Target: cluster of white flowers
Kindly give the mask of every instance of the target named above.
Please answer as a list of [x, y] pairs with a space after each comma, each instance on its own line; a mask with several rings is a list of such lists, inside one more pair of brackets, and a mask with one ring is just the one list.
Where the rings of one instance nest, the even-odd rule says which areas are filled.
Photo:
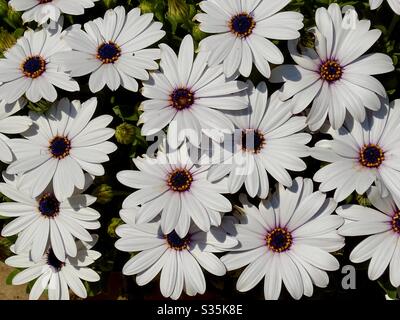
[[[101, 255], [89, 250], [97, 240], [96, 236], [90, 234], [88, 230], [94, 230], [100, 227], [98, 220], [100, 214], [89, 206], [97, 200], [93, 196], [83, 193], [92, 183], [95, 176], [105, 174], [101, 163], [108, 160], [107, 154], [115, 151], [116, 145], [105, 140], [114, 135], [114, 130], [106, 127], [111, 121], [113, 117], [104, 115], [91, 120], [96, 108], [97, 100], [93, 98], [82, 104], [78, 100], [71, 102], [67, 99], [63, 99], [53, 105], [44, 116], [30, 111], [29, 117], [10, 117], [12, 121], [2, 124], [3, 132], [21, 133], [23, 138], [18, 138], [2, 140], [4, 150], [11, 156], [2, 157], [10, 163], [3, 175], [4, 182], [0, 184], [0, 192], [14, 202], [0, 202], [0, 214], [5, 217], [16, 218], [4, 226], [1, 235], [6, 237], [18, 235], [12, 250], [16, 255], [5, 262], [17, 268], [28, 268], [13, 279], [13, 284], [25, 283], [39, 277], [30, 294], [30, 298], [37, 299], [47, 287], [50, 299], [65, 299], [69, 297], [68, 286], [80, 297], [86, 298], [86, 290], [79, 278], [89, 281], [96, 281], [100, 278], [96, 273], [86, 267]], [[8, 108], [13, 112], [21, 106], [21, 101]]]
[[[89, 75], [88, 87], [94, 95], [106, 86], [114, 92], [121, 87], [144, 95], [139, 122], [143, 136], [166, 135], [154, 157], [146, 155], [132, 159], [136, 169], [117, 173], [118, 182], [136, 190], [123, 201], [120, 216], [125, 223], [117, 228], [117, 250], [137, 253], [126, 263], [122, 271], [126, 275], [136, 275], [137, 285], [146, 285], [160, 273], [160, 289], [163, 296], [178, 299], [184, 291], [189, 296], [205, 293], [206, 283], [202, 268], [220, 277], [228, 271], [245, 267], [237, 282], [237, 291], [252, 290], [263, 278], [265, 299], [278, 299], [283, 284], [294, 299], [313, 295], [313, 286], [326, 287], [329, 281], [327, 271], [337, 270], [340, 264], [333, 254], [345, 245], [344, 236], [372, 235], [355, 247], [349, 259], [354, 262], [371, 261], [368, 275], [373, 280], [379, 278], [389, 265], [391, 284], [400, 287], [400, 189], [396, 182], [400, 179], [400, 100], [389, 103], [385, 87], [373, 76], [394, 71], [392, 59], [383, 53], [366, 53], [382, 35], [378, 29], [370, 30], [370, 20], [359, 20], [353, 8], [343, 12], [336, 3], [316, 11], [316, 26], [309, 31], [315, 35], [315, 48], [304, 47], [299, 40], [303, 22], [302, 14], [283, 10], [291, 0], [208, 0], [200, 3], [201, 12], [195, 16], [203, 32], [213, 34], [201, 41], [197, 51], [191, 34], [183, 38], [177, 55], [166, 43], [153, 48], [165, 35], [161, 23], [153, 21], [153, 14], [143, 14], [136, 8], [127, 13], [122, 6], [107, 11], [103, 17], [63, 30], [60, 24], [55, 32], [45, 27], [27, 31], [0, 61], [0, 160], [8, 165], [0, 185], [0, 192], [13, 202], [0, 203], [0, 215], [14, 219], [3, 227], [2, 236], [18, 235], [12, 250], [16, 255], [5, 260], [10, 266], [27, 269], [14, 276], [13, 284], [22, 284], [37, 278], [29, 297], [36, 300], [46, 288], [50, 299], [69, 299], [69, 288], [82, 299], [88, 294], [81, 280], [98, 281], [99, 275], [87, 267], [101, 255], [92, 249], [98, 237], [88, 232], [100, 227], [98, 212], [90, 207], [97, 199], [84, 193], [96, 177], [106, 174], [102, 165], [117, 148], [110, 140], [115, 130], [108, 128], [113, 116], [101, 115], [93, 119], [98, 99], [92, 98], [83, 103], [60, 98], [56, 88], [71, 92], [79, 91], [79, 84], [74, 78]], [[50, 19], [58, 24], [61, 13], [76, 15], [93, 6], [97, 0], [57, 1], [10, 0], [10, 4], [15, 10], [24, 11], [23, 19], [42, 25]], [[303, 158], [310, 157], [329, 163], [315, 173], [313, 180], [289, 175], [308, 169]], [[29, 102], [36, 103], [42, 99], [54, 104], [44, 115], [30, 111], [29, 116], [14, 116]], [[270, 94], [266, 82], [255, 84], [238, 80], [240, 76], [248, 78], [253, 70], [274, 83], [284, 83], [280, 90]], [[354, 191], [366, 195], [376, 210], [355, 205], [337, 206]], [[286, 40], [294, 64], [284, 64], [284, 55], [271, 40]], [[317, 141], [312, 149], [307, 145], [316, 131], [329, 134], [333, 139]], [[229, 194], [238, 194], [242, 206], [232, 206]], [[388, 0], [394, 11], [400, 13], [400, 1]], [[370, 0], [371, 8], [375, 8], [383, 2]], [[3, 134], [21, 134], [21, 138], [9, 137]], [[314, 191], [314, 182], [320, 183], [318, 191]], [[333, 199], [325, 194], [334, 190]]]

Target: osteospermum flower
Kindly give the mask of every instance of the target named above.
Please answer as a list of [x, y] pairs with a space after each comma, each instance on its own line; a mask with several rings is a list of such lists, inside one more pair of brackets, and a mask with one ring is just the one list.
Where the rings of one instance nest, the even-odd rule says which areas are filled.
[[29, 296], [30, 301], [39, 299], [44, 290], [47, 290], [49, 300], [69, 300], [70, 296], [69, 289], [79, 297], [83, 299], [87, 297], [86, 289], [82, 281], [95, 282], [100, 280], [99, 276], [95, 271], [87, 267], [96, 261], [101, 255], [100, 253], [91, 249], [97, 241], [97, 236], [93, 236], [89, 242], [77, 241], [76, 245], [77, 249], [77, 256], [74, 258], [68, 257], [64, 260], [59, 260], [55, 255], [51, 247], [49, 247], [41, 259], [37, 262], [32, 261], [28, 252], [24, 252], [10, 257], [4, 262], [8, 265], [17, 268], [24, 268], [12, 280], [12, 285], [19, 285], [24, 284], [36, 279], [34, 284], [31, 289]]
[[36, 21], [40, 24], [46, 23], [49, 19], [53, 21], [57, 22], [59, 18], [61, 13], [72, 15], [79, 15], [83, 14], [85, 9], [93, 7], [98, 0], [76, 0], [72, 1], [68, 0], [12, 0], [8, 3], [14, 10], [19, 11], [24, 11], [22, 18], [24, 22]]
[[161, 272], [160, 281], [160, 289], [163, 296], [178, 299], [184, 290], [188, 296], [193, 296], [199, 293], [204, 295], [206, 284], [202, 268], [215, 275], [222, 276], [227, 272], [224, 265], [214, 253], [229, 250], [237, 245], [237, 240], [229, 235], [221, 228], [212, 227], [208, 232], [201, 231], [195, 226], [191, 227], [188, 234], [183, 237], [178, 236], [174, 231], [167, 234], [163, 233], [160, 227], [160, 222], [149, 223], [139, 225], [135, 223], [135, 215], [139, 211], [133, 208], [129, 212], [121, 215], [126, 224], [118, 227], [115, 232], [121, 237], [115, 244], [117, 249], [128, 252], [139, 252], [125, 264], [122, 271], [124, 275], [136, 275], [136, 281], [139, 286], [143, 286], [147, 284]]
[[155, 72], [151, 74], [150, 81], [144, 83], [142, 94], [147, 98], [151, 99], [142, 103], [141, 108], [144, 112], [140, 118], [140, 123], [144, 123], [141, 133], [146, 136], [154, 134], [158, 132], [169, 124], [169, 129], [167, 135], [168, 141], [171, 146], [178, 147], [187, 137], [193, 145], [199, 145], [202, 131], [215, 139], [221, 139], [221, 131], [234, 132], [234, 125], [220, 110], [239, 110], [247, 107], [246, 87], [242, 82], [226, 80], [222, 66], [207, 67], [207, 59], [210, 52], [200, 51], [193, 63], [194, 51], [193, 38], [188, 34], [183, 40], [177, 57], [173, 50], [167, 45], [161, 43], [161, 72]]
[[339, 263], [335, 257], [328, 252], [335, 252], [344, 246], [344, 239], [337, 234], [337, 228], [343, 224], [342, 217], [330, 215], [336, 209], [337, 203], [320, 192], [313, 192], [313, 184], [310, 179], [296, 178], [291, 188], [285, 189], [281, 184], [278, 191], [270, 198], [261, 202], [258, 208], [248, 202], [246, 198], [241, 195], [241, 201], [244, 207], [242, 211], [244, 215], [241, 219], [241, 224], [236, 225], [237, 233], [236, 237], [239, 242], [238, 249], [220, 258], [229, 271], [247, 266], [239, 277], [236, 287], [239, 292], [246, 292], [253, 288], [264, 278], [264, 295], [267, 300], [278, 299], [281, 291], [282, 282], [293, 298], [300, 299], [304, 295], [310, 297], [313, 293], [313, 285], [324, 288], [328, 285], [329, 279], [326, 271], [333, 271], [339, 269]]
[[207, 179], [207, 172], [210, 166], [193, 164], [187, 154], [185, 144], [179, 150], [179, 154], [159, 152], [156, 160], [148, 157], [132, 159], [138, 170], [122, 171], [117, 174], [117, 179], [123, 184], [132, 188], [139, 189], [126, 198], [122, 205], [123, 209], [129, 209], [141, 205], [135, 218], [138, 224], [150, 222], [161, 213], [161, 228], [166, 235], [175, 230], [182, 239], [187, 233], [190, 227], [191, 219], [202, 231], [209, 231], [211, 226], [219, 226], [221, 222], [221, 212], [231, 212], [231, 203], [221, 193], [227, 193], [226, 179], [211, 184]]
[[214, 182], [229, 174], [228, 185], [230, 193], [237, 193], [243, 184], [251, 197], [266, 198], [269, 192], [269, 184], [267, 172], [276, 180], [286, 186], [291, 186], [292, 180], [286, 169], [300, 171], [306, 169], [306, 164], [299, 158], [308, 156], [308, 148], [306, 144], [312, 139], [308, 133], [297, 133], [306, 127], [305, 117], [292, 117], [288, 103], [281, 101], [276, 93], [269, 98], [266, 85], [263, 81], [255, 88], [252, 82], [248, 82], [248, 91], [250, 103], [248, 109], [244, 110], [239, 114], [233, 114], [232, 119], [237, 129], [234, 137], [227, 140], [234, 141], [232, 151], [222, 164], [215, 165], [209, 172], [209, 179]]
[[75, 187], [82, 190], [85, 181], [84, 171], [96, 176], [104, 175], [104, 167], [100, 164], [109, 160], [108, 154], [116, 150], [116, 146], [106, 140], [113, 136], [115, 130], [105, 127], [113, 120], [112, 116], [103, 115], [91, 120], [97, 105], [97, 98], [92, 98], [82, 104], [76, 100], [71, 103], [67, 98], [53, 105], [47, 113], [42, 115], [33, 112], [29, 113], [33, 123], [31, 128], [22, 134], [25, 139], [11, 139], [9, 144], [17, 159], [6, 169], [8, 174], [24, 174], [26, 178], [26, 183], [31, 189], [31, 195], [35, 197], [42, 193], [47, 186], [51, 183], [56, 197], [60, 202], [72, 195]]
[[87, 22], [84, 26], [85, 31], [81, 30], [79, 26], [74, 25], [64, 38], [74, 51], [59, 57], [74, 77], [90, 74], [89, 87], [92, 92], [99, 92], [106, 84], [112, 90], [116, 90], [121, 86], [129, 90], [138, 91], [138, 85], [136, 79], [149, 80], [148, 70], [158, 69], [158, 64], [154, 61], [160, 57], [160, 49], [145, 49], [165, 36], [165, 32], [161, 30], [162, 24], [158, 22], [153, 22], [153, 14], [149, 13], [140, 15], [140, 8], [135, 8], [126, 15], [124, 7], [120, 6], [106, 12], [104, 18], [100, 18]]
[[[387, 0], [388, 3], [393, 11], [398, 15], [400, 15], [400, 0]], [[383, 0], [369, 0], [369, 3], [372, 11], [378, 8], [383, 2]]]
[[[77, 248], [74, 237], [86, 241], [91, 241], [91, 236], [87, 230], [93, 230], [100, 227], [98, 220], [100, 214], [89, 206], [95, 202], [96, 198], [87, 194], [83, 194], [78, 190], [70, 197], [64, 201], [58, 201], [50, 187], [37, 197], [32, 197], [26, 192], [25, 177], [15, 177], [11, 179], [4, 175], [4, 179], [7, 183], [0, 183], [0, 192], [15, 202], [6, 202], [0, 203], [0, 216], [16, 218], [4, 226], [1, 233], [3, 237], [18, 235], [14, 249], [15, 253], [20, 254], [26, 251], [30, 251], [31, 259], [36, 262], [41, 259], [49, 245], [54, 254], [59, 260], [64, 261], [67, 255], [74, 258], [77, 254]], [[87, 187], [93, 180], [88, 176], [86, 176], [85, 186]]]
[[328, 9], [320, 8], [316, 11], [315, 49], [307, 48], [300, 54], [297, 49], [297, 43], [291, 42], [289, 48], [292, 58], [298, 64], [280, 66], [274, 69], [270, 82], [286, 82], [281, 90], [280, 98], [285, 101], [293, 97], [292, 102], [293, 113], [298, 113], [302, 111], [312, 102], [312, 106], [308, 116], [307, 123], [311, 130], [318, 130], [324, 123], [327, 117], [334, 129], [340, 128], [343, 124], [347, 111], [359, 122], [364, 121], [366, 114], [365, 108], [377, 111], [380, 107], [380, 97], [386, 97], [386, 91], [382, 85], [373, 75], [385, 73], [394, 70], [392, 59], [387, 55], [380, 53], [364, 54], [377, 41], [382, 32], [376, 29], [369, 31], [370, 21], [366, 20], [358, 21], [354, 9], [348, 10], [348, 19], [343, 19], [340, 7], [336, 4], [331, 4]]
[[300, 37], [299, 31], [303, 26], [303, 15], [296, 12], [280, 12], [291, 0], [254, 1], [242, 0], [209, 0], [200, 2], [200, 7], [206, 13], [200, 13], [195, 16], [200, 23], [200, 29], [207, 33], [217, 33], [217, 35], [210, 36], [200, 42], [200, 48], [211, 51], [209, 62], [212, 66], [223, 63], [225, 76], [230, 77], [238, 72], [247, 78], [251, 73], [253, 62], [257, 68], [265, 77], [269, 78], [271, 74], [269, 63], [280, 64], [284, 63], [284, 57], [278, 47], [268, 39], [282, 40], [296, 39]]
[[334, 198], [339, 202], [343, 200], [355, 190], [359, 194], [364, 194], [374, 182], [379, 188], [383, 196], [388, 195], [388, 190], [400, 198], [400, 188], [398, 184], [400, 177], [400, 169], [398, 165], [400, 158], [400, 150], [398, 142], [400, 135], [400, 128], [398, 124], [400, 120], [400, 100], [396, 100], [388, 106], [385, 102], [379, 112], [368, 112], [366, 120], [360, 124], [349, 117], [342, 128], [338, 130], [329, 130], [328, 132], [334, 140], [320, 140], [311, 151], [311, 155], [315, 158], [330, 163], [315, 173], [314, 180], [321, 183], [320, 190], [324, 192], [335, 190]]
[[55, 87], [68, 91], [78, 91], [79, 87], [78, 83], [71, 79], [70, 75], [64, 71], [63, 67], [60, 63], [56, 61], [55, 56], [63, 52], [67, 52], [71, 50], [61, 38], [60, 33], [51, 34], [45, 29], [35, 32], [31, 30], [26, 31], [23, 37], [19, 38], [17, 42], [14, 46], [4, 53], [5, 58], [0, 60], [0, 100], [4, 100], [8, 103], [12, 103], [16, 101], [25, 94], [29, 101], [36, 102], [43, 98], [51, 102], [55, 101], [57, 97], [57, 92]]
[[355, 263], [359, 263], [371, 259], [368, 270], [368, 275], [371, 280], [375, 280], [379, 278], [389, 265], [389, 273], [390, 281], [394, 287], [400, 287], [400, 213], [398, 199], [397, 204], [391, 196], [381, 197], [380, 192], [377, 187], [372, 187], [368, 193], [368, 198], [372, 205], [377, 209], [364, 207], [357, 205], [347, 205], [340, 207], [336, 210], [338, 214], [346, 219], [346, 224], [339, 229], [339, 233], [344, 236], [368, 236], [355, 247], [350, 255], [350, 260]]
[[26, 104], [26, 100], [20, 99], [14, 103], [8, 104], [4, 101], [0, 101], [0, 161], [7, 163], [9, 163], [13, 160], [13, 156], [9, 146], [8, 145], [9, 138], [3, 134], [18, 134], [23, 132], [27, 130], [33, 122], [26, 116], [15, 116], [14, 114], [23, 108]]

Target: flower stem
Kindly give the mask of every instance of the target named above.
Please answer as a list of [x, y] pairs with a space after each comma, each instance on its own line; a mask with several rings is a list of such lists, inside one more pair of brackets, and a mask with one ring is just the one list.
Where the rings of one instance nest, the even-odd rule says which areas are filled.
[[396, 25], [400, 20], [400, 16], [399, 16], [395, 14], [394, 14], [389, 27], [388, 32], [387, 39], [391, 39], [390, 38], [394, 30]]

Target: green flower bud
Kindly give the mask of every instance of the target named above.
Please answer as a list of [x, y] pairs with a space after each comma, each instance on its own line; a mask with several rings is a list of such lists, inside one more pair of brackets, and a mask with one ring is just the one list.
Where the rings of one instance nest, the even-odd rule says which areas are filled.
[[22, 25], [22, 18], [21, 20], [22, 13], [17, 11], [14, 11], [10, 6], [9, 9], [7, 13], [7, 17], [8, 19], [13, 25], [18, 26]]
[[199, 42], [200, 41], [206, 37], [206, 34], [200, 30], [200, 26], [199, 24], [195, 24], [192, 29], [192, 35], [195, 40]]
[[112, 201], [114, 195], [113, 192], [112, 187], [106, 184], [102, 184], [98, 186], [97, 186], [93, 192], [93, 196], [97, 197], [97, 202], [101, 204], [105, 204], [110, 202], [111, 201]]
[[34, 103], [29, 101], [28, 106], [29, 109], [35, 112], [42, 114], [46, 112], [50, 109], [53, 104], [53, 103], [47, 101], [43, 99], [36, 103]]
[[118, 142], [126, 145], [130, 144], [134, 141], [135, 135], [135, 127], [132, 125], [127, 123], [123, 123], [117, 127], [115, 132], [115, 136]]
[[370, 201], [366, 195], [365, 194], [361, 195], [357, 194], [356, 196], [356, 200], [359, 205], [366, 207], [371, 207], [372, 205]]
[[13, 34], [16, 39], [17, 39], [23, 36], [25, 31], [25, 29], [23, 28], [17, 28], [14, 32]]
[[116, 235], [115, 231], [118, 226], [123, 224], [123, 221], [119, 218], [112, 218], [107, 230], [108, 235], [113, 238], [117, 238], [117, 233]]
[[0, 15], [1, 17], [5, 17], [6, 16], [9, 9], [7, 1], [3, 0], [0, 0]]
[[6, 51], [15, 45], [15, 44], [17, 40], [14, 36], [14, 35], [9, 33], [5, 30], [2, 28], [0, 28], [0, 54], [4, 53]]
[[172, 22], [172, 23], [179, 24], [183, 23], [188, 20], [189, 12], [189, 7], [184, 0], [168, 0], [168, 10], [167, 14], [168, 20]]
[[300, 39], [300, 45], [307, 48], [314, 48], [315, 46], [315, 35], [311, 32], [305, 31], [307, 32], [303, 33]]
[[142, 13], [153, 13], [156, 19], [162, 22], [164, 21], [165, 15], [165, 5], [164, 0], [139, 0], [140, 4], [139, 5], [139, 9], [140, 7]]
[[117, 5], [117, 0], [103, 0], [103, 2], [104, 6], [108, 9], [113, 8]]
[[156, 7], [155, 1], [145, 0], [141, 0], [139, 5], [139, 9], [140, 7], [142, 13], [153, 13], [155, 11], [155, 7]]

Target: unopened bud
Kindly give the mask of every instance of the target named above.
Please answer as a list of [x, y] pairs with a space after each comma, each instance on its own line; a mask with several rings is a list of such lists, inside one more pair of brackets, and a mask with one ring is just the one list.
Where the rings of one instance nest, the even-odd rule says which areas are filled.
[[106, 184], [102, 184], [98, 186], [97, 186], [93, 192], [93, 197], [94, 195], [97, 199], [97, 202], [101, 204], [105, 204], [111, 202], [113, 198], [114, 194], [113, 193], [112, 187]]
[[195, 24], [192, 29], [192, 35], [195, 40], [199, 42], [200, 41], [206, 37], [206, 34], [200, 30], [200, 26], [199, 24]]
[[153, 13], [155, 10], [155, 1], [147, 0], [140, 0], [139, 8], [140, 8], [142, 13]]
[[106, 8], [107, 9], [114, 8], [117, 4], [117, 0], [103, 0], [103, 3]]
[[300, 41], [300, 43], [303, 47], [308, 48], [314, 48], [315, 46], [315, 35], [311, 32], [306, 31], [306, 32], [302, 34]]
[[117, 237], [117, 235], [115, 231], [117, 227], [123, 224], [123, 221], [119, 218], [113, 218], [112, 217], [111, 222], [108, 227], [107, 233], [108, 233], [110, 237], [115, 238]]
[[184, 22], [188, 19], [189, 13], [189, 7], [184, 0], [168, 0], [168, 9], [167, 16], [170, 21], [176, 24], [180, 24]]
[[20, 12], [14, 11], [10, 6], [9, 9], [7, 13], [7, 17], [10, 22], [14, 25], [17, 26], [22, 25], [22, 18], [21, 20], [22, 13]]
[[117, 127], [115, 132], [115, 136], [118, 142], [126, 145], [130, 144], [134, 141], [135, 135], [135, 127], [132, 125], [127, 123], [123, 123]]
[[356, 197], [357, 203], [362, 206], [366, 207], [370, 207], [372, 205], [370, 201], [366, 195], [361, 195], [357, 194]]
[[7, 1], [3, 0], [0, 0], [0, 15], [1, 17], [5, 17], [6, 16], [9, 9]]
[[15, 44], [17, 40], [14, 35], [9, 33], [5, 30], [2, 28], [0, 28], [0, 54], [4, 53], [6, 51], [15, 45]]

